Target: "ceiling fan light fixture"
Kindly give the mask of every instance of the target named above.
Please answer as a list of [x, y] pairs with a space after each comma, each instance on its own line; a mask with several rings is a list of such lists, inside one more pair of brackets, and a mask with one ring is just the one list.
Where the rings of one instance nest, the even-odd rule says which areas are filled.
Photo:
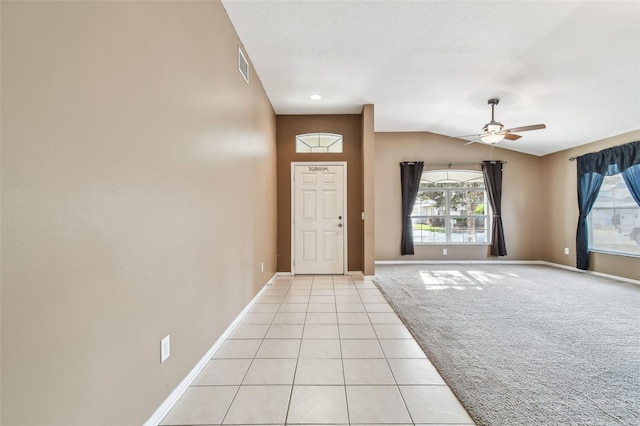
[[500, 133], [503, 131], [504, 127], [501, 123], [494, 120], [486, 124], [482, 130], [486, 133], [481, 138], [482, 141], [486, 143], [493, 144], [499, 142], [504, 139], [504, 133]]
[[496, 133], [490, 133], [481, 137], [482, 142], [492, 144], [499, 142], [503, 140], [505, 135], [504, 134]]

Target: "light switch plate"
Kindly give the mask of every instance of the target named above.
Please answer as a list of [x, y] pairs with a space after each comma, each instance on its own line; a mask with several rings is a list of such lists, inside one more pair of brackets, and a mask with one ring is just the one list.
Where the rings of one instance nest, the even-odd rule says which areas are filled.
[[170, 335], [167, 335], [166, 337], [161, 340], [161, 360], [160, 358], [162, 364], [170, 355]]

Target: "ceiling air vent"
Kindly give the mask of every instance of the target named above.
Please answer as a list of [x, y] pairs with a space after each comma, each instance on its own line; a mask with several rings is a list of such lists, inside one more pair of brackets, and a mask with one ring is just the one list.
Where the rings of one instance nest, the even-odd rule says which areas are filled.
[[249, 83], [249, 66], [244, 54], [243, 53], [241, 49], [242, 48], [238, 48], [238, 68], [240, 72], [247, 84]]

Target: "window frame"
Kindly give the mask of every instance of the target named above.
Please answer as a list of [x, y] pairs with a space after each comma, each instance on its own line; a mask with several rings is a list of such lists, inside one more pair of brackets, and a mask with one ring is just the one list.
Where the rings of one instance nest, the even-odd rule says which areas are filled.
[[[589, 251], [613, 255], [640, 258], [640, 242], [633, 237], [640, 238], [640, 208], [631, 197], [629, 190], [621, 177], [621, 173], [614, 174], [605, 176], [595, 201], [587, 218], [588, 240]], [[629, 247], [637, 248], [637, 252], [631, 252], [617, 249], [613, 246], [614, 242], [607, 243], [595, 240], [606, 228], [604, 222], [606, 216], [611, 216], [612, 228], [622, 235], [618, 244], [630, 245]], [[624, 213], [625, 215], [632, 211], [631, 223], [619, 223], [625, 219], [619, 217]], [[615, 176], [620, 176], [614, 184], [610, 180]], [[619, 219], [617, 225], [614, 219], [617, 215]], [[599, 213], [598, 218], [595, 213]], [[599, 232], [595, 231], [599, 227]]]
[[[449, 169], [443, 170], [436, 169], [432, 170], [423, 170], [420, 186], [411, 216], [414, 235], [414, 244], [426, 246], [449, 245], [478, 246], [486, 246], [491, 244], [491, 235], [492, 215], [487, 190], [482, 172], [477, 170], [455, 170]], [[452, 214], [451, 204], [452, 193], [459, 192], [474, 192], [480, 190], [483, 194], [483, 202], [476, 204], [484, 206], [484, 214], [470, 213], [459, 215]], [[484, 219], [484, 241], [478, 241], [476, 237], [473, 241], [453, 241], [454, 230], [453, 221], [461, 218], [477, 220], [479, 218]], [[415, 230], [416, 220], [423, 223], [434, 218], [442, 218], [444, 222], [444, 241], [425, 241], [421, 238], [416, 238]], [[444, 192], [444, 204], [436, 214], [416, 214], [416, 210], [424, 210], [424, 203], [419, 197], [422, 192]], [[427, 182], [433, 183], [438, 181], [431, 179], [425, 179], [425, 175], [446, 174], [446, 180], [438, 183], [443, 186], [422, 187]], [[466, 175], [473, 178], [462, 181], [453, 179], [449, 175]], [[465, 182], [474, 181], [480, 184], [479, 186], [466, 186]], [[456, 183], [460, 186], [446, 186], [447, 183]]]

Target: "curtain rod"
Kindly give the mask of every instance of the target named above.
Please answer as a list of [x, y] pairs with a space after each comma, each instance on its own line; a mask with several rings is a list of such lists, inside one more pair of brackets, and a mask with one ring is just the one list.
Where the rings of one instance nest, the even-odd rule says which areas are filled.
[[[453, 165], [480, 165], [483, 163], [481, 162], [425, 162], [424, 165], [427, 166], [449, 166], [449, 168]], [[491, 163], [500, 163], [505, 164], [508, 162], [506, 161], [494, 160], [490, 160]]]
[[577, 157], [571, 157], [567, 160], [569, 161], [573, 161], [577, 160]]

